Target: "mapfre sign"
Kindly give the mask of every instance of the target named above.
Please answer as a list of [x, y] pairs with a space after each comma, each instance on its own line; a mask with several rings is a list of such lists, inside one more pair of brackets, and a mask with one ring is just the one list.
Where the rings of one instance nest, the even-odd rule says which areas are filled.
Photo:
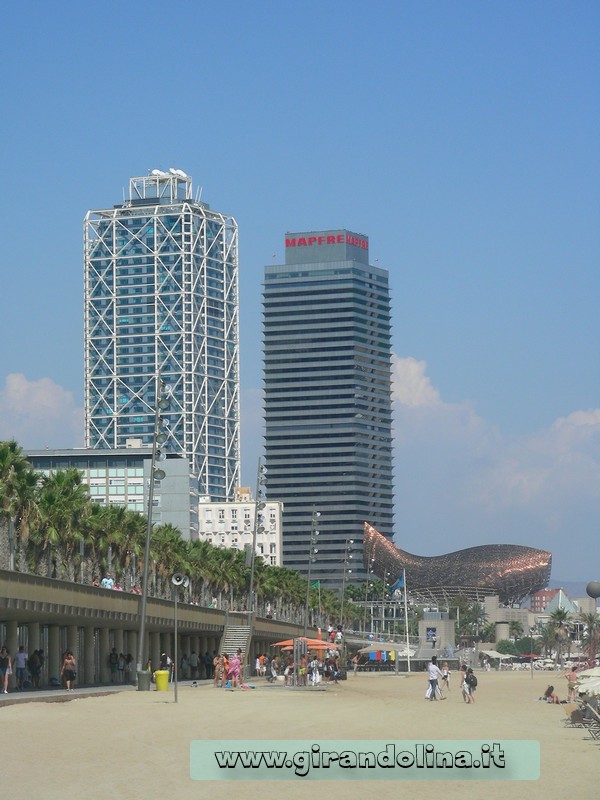
[[308, 247], [316, 245], [324, 245], [349, 244], [363, 249], [368, 250], [368, 240], [360, 237], [354, 236], [350, 234], [336, 234], [332, 235], [318, 235], [294, 238], [286, 238], [285, 243], [285, 247]]

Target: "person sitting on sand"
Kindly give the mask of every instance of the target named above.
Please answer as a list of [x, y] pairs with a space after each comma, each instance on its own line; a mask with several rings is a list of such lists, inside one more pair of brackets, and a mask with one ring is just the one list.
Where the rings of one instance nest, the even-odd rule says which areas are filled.
[[554, 691], [554, 686], [549, 685], [544, 694], [542, 699], [549, 703], [554, 704], [559, 704], [560, 702], [558, 696]]

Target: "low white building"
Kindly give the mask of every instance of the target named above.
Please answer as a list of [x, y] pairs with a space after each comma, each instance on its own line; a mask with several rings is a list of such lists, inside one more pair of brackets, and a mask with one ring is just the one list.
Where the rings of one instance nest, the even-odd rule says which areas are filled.
[[[249, 487], [236, 488], [233, 502], [211, 501], [209, 497], [200, 497], [198, 509], [198, 522], [199, 538], [207, 541], [214, 546], [244, 550], [247, 545], [252, 546], [254, 532], [256, 505]], [[261, 501], [262, 508], [256, 534], [256, 554], [262, 557], [267, 565], [282, 566], [282, 525], [283, 503], [279, 501]]]

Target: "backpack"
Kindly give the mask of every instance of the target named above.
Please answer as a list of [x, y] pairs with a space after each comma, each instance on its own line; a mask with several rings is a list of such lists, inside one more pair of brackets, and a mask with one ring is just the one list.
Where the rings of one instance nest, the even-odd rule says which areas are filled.
[[469, 673], [466, 678], [466, 682], [468, 686], [472, 688], [476, 688], [478, 683], [477, 677], [473, 673]]

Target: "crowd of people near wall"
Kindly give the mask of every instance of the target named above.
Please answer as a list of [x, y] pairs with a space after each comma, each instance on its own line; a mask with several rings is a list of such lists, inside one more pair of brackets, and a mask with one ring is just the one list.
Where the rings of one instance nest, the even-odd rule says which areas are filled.
[[[340, 667], [338, 651], [331, 650], [322, 655], [307, 653], [300, 656], [296, 662], [292, 654], [270, 656], [265, 653], [259, 654], [254, 661], [254, 679], [263, 679], [271, 683], [281, 680], [284, 685], [306, 686], [324, 683], [336, 683], [347, 675]], [[239, 665], [243, 663], [243, 653], [239, 650], [232, 656], [225, 654], [215, 654], [213, 669], [213, 688], [235, 688], [240, 685], [240, 672]]]
[[31, 655], [27, 654], [24, 646], [20, 645], [17, 652], [13, 658], [5, 644], [0, 650], [0, 693], [7, 694], [9, 679], [14, 673], [16, 691], [22, 691], [33, 688], [39, 690], [42, 671], [45, 661], [44, 649], [35, 649]]

